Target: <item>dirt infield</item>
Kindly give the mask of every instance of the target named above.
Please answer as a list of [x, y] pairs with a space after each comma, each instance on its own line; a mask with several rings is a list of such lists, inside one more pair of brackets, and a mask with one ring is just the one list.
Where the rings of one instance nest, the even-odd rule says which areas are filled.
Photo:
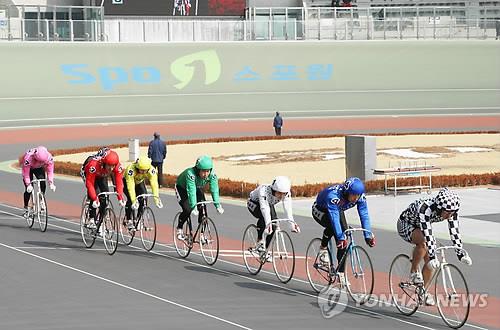
[[[164, 168], [166, 173], [176, 175], [188, 166], [192, 166], [197, 156], [207, 154], [215, 158], [216, 170], [220, 177], [254, 183], [268, 182], [276, 175], [289, 175], [295, 184], [331, 182], [341, 181], [345, 176], [344, 137], [332, 138], [296, 139], [195, 144], [175, 145], [168, 147], [168, 154]], [[444, 135], [431, 135], [380, 136], [376, 138], [377, 146], [377, 167], [381, 168], [407, 163], [421, 162], [441, 167], [441, 171], [435, 174], [476, 174], [500, 171], [500, 134], [472, 134]], [[82, 163], [88, 153], [81, 154], [57, 156], [55, 160]], [[118, 149], [121, 159], [128, 160], [128, 148]], [[141, 148], [141, 152], [146, 153], [148, 148]], [[460, 149], [464, 147], [472, 147], [475, 149]], [[413, 156], [418, 158], [407, 158]]]

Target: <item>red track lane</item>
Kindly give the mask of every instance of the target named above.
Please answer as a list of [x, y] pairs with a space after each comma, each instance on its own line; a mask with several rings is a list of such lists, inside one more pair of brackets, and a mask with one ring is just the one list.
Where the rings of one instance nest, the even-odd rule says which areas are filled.
[[[500, 319], [498, 312], [500, 309], [500, 299], [497, 297], [489, 296], [487, 299], [487, 306], [482, 308], [471, 308], [471, 310], [468, 321], [479, 325], [500, 328]], [[81, 205], [65, 203], [55, 200], [49, 200], [49, 209], [50, 215], [69, 219], [73, 219], [76, 223], [80, 217]], [[389, 291], [388, 282], [388, 273], [376, 271], [375, 274], [375, 287], [374, 294], [384, 294], [388, 296]], [[157, 231], [157, 242], [165, 244], [172, 244], [173, 240], [172, 226], [167, 224], [158, 224]], [[19, 207], [22, 207], [22, 194], [4, 191], [0, 191], [0, 200], [7, 204]], [[241, 250], [241, 241], [231, 238], [219, 236], [221, 250]], [[304, 259], [297, 259], [294, 277], [307, 281]], [[242, 257], [221, 257], [221, 259], [225, 259], [242, 264]], [[420, 310], [436, 315], [437, 311], [435, 307], [425, 307]], [[271, 264], [265, 264], [264, 269], [268, 271], [273, 272]], [[50, 210], [58, 210], [54, 212]]]
[[[0, 144], [8, 144], [38, 142], [79, 140], [86, 139], [101, 139], [137, 136], [150, 136], [153, 130], [164, 132], [170, 137], [205, 136], [220, 136], [222, 132], [227, 135], [268, 135], [273, 134], [271, 120], [234, 120], [236, 121], [190, 122], [162, 123], [154, 124], [124, 124], [105, 126], [96, 124], [87, 126], [44, 128], [16, 129], [0, 130]], [[432, 117], [382, 117], [360, 118], [329, 118], [307, 119], [287, 119], [284, 128], [284, 133], [301, 134], [315, 132], [333, 134], [339, 132], [373, 133], [377, 132], [382, 133], [400, 131], [406, 132], [453, 131], [500, 131], [500, 116], [434, 116]]]

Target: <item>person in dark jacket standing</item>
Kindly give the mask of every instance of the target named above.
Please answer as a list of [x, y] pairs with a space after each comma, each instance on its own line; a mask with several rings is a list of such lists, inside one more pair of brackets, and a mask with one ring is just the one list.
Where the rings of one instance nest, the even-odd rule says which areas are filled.
[[162, 187], [162, 174], [163, 162], [166, 157], [167, 151], [166, 145], [165, 141], [161, 140], [159, 132], [154, 132], [154, 139], [149, 143], [148, 154], [148, 158], [150, 158], [152, 162], [152, 166], [156, 167], [158, 174], [158, 181], [159, 187]]
[[273, 126], [275, 129], [276, 136], [281, 136], [281, 129], [283, 125], [283, 120], [279, 113], [280, 112], [276, 112], [276, 114], [274, 118]]

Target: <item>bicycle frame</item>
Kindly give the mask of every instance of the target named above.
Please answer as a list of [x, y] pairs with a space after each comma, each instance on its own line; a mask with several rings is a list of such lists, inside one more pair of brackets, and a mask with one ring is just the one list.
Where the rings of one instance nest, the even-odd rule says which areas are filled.
[[132, 213], [134, 225], [134, 229], [137, 230], [139, 222], [143, 214], [144, 208], [148, 206], [148, 203], [149, 197], [154, 197], [154, 195], [152, 194], [147, 193], [145, 194], [141, 194], [137, 196], [136, 197], [137, 200], [142, 199], [144, 200], [144, 204], [137, 210], [132, 210]]
[[[367, 232], [371, 234], [371, 232], [365, 229], [361, 228], [354, 228], [350, 226], [344, 232], [345, 235], [349, 243], [344, 254], [339, 262], [338, 261], [337, 267], [333, 267], [333, 261], [337, 258], [333, 254], [333, 236], [330, 240], [328, 246], [328, 252], [332, 263], [330, 266], [329, 275], [331, 278], [336, 277], [341, 264], [344, 262], [346, 255], [349, 255], [351, 259], [351, 267], [354, 274], [355, 272], [354, 265], [356, 264], [361, 267], [361, 262], [357, 253], [354, 257], [353, 249], [357, 246], [354, 239], [353, 232]], [[361, 269], [361, 270], [363, 274], [363, 270]]]
[[31, 199], [34, 207], [33, 214], [37, 213], [40, 211], [39, 198], [36, 198], [39, 196], [37, 195], [41, 193], [40, 184], [40, 182], [46, 182], [46, 179], [33, 179], [31, 182], [32, 186], [33, 184], [33, 189], [31, 193]]
[[187, 220], [189, 227], [189, 228], [191, 235], [189, 242], [187, 242], [189, 247], [192, 247], [194, 243], [200, 243], [196, 241], [196, 239], [201, 228], [204, 223], [204, 220], [208, 215], [206, 204], [212, 204], [215, 202], [211, 201], [201, 201], [203, 202], [198, 202], [195, 207], [201, 206], [200, 215], [202, 219], [202, 221], [198, 223], [198, 226], [193, 236], [192, 231], [193, 231], [191, 217], [190, 215]]
[[[438, 274], [442, 274], [443, 285], [444, 283], [445, 287], [448, 281], [451, 285], [450, 287], [455, 291], [456, 290], [449, 268], [444, 267], [449, 264], [446, 260], [445, 251], [452, 249], [458, 249], [453, 246], [444, 246], [440, 245], [436, 250], [436, 257], [439, 258], [440, 265], [438, 269], [435, 271], [433, 273], [430, 280], [427, 282], [422, 293], [426, 293], [428, 289], [437, 279]], [[462, 248], [457, 248], [462, 252], [468, 257], [468, 252]], [[422, 298], [419, 293], [419, 300]]]

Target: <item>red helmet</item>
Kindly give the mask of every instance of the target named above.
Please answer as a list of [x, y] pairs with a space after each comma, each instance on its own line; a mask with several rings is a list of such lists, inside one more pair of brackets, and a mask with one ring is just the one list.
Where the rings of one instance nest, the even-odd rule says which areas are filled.
[[113, 150], [109, 150], [103, 157], [102, 160], [103, 164], [105, 164], [111, 166], [116, 166], [119, 162], [119, 158], [118, 154], [114, 151]]

